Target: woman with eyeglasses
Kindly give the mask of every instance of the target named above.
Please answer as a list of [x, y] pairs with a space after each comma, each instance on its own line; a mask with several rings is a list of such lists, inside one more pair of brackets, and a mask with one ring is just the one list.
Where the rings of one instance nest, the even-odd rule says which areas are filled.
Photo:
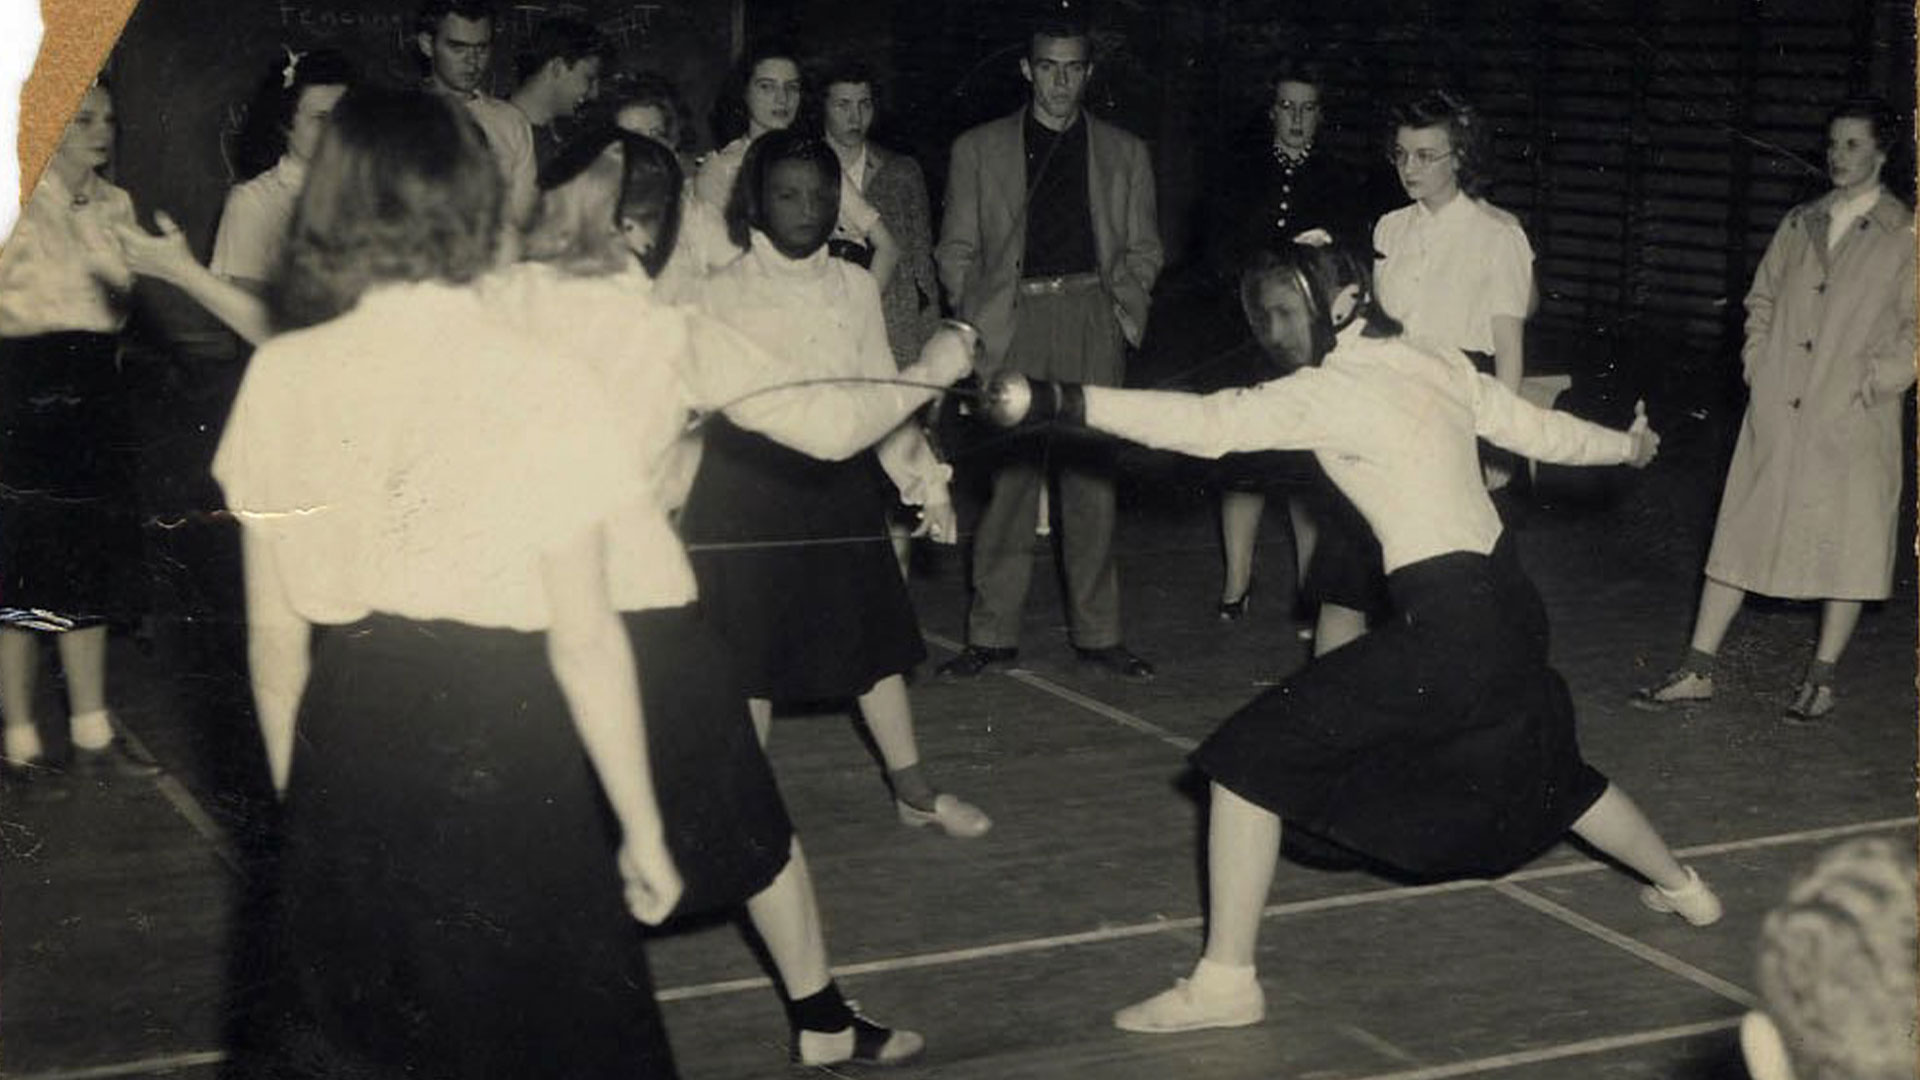
[[[1401, 104], [1392, 110], [1388, 155], [1412, 204], [1382, 216], [1374, 230], [1377, 287], [1382, 308], [1405, 326], [1408, 336], [1465, 352], [1480, 370], [1494, 375], [1507, 389], [1518, 392], [1524, 371], [1524, 324], [1533, 307], [1532, 250], [1519, 220], [1484, 199], [1492, 178], [1492, 131], [1478, 110], [1447, 91], [1434, 91]], [[1485, 463], [1489, 489], [1503, 488], [1512, 473], [1512, 457], [1497, 452]]]
[[[1282, 250], [1300, 238], [1331, 237], [1350, 244], [1366, 236], [1382, 206], [1369, 170], [1316, 144], [1324, 117], [1325, 74], [1318, 66], [1289, 56], [1274, 66], [1261, 140], [1248, 140], [1228, 167], [1232, 181], [1226, 198], [1218, 200], [1211, 259], [1218, 274], [1231, 281], [1257, 252]], [[1236, 621], [1248, 614], [1253, 590], [1255, 546], [1268, 492], [1278, 488], [1286, 494], [1295, 543], [1296, 572], [1304, 605], [1315, 613], [1314, 652], [1324, 654], [1364, 632], [1366, 613], [1385, 603], [1384, 576], [1370, 570], [1380, 559], [1365, 522], [1325, 479], [1310, 455], [1297, 452], [1230, 454], [1219, 463], [1220, 519], [1224, 572], [1217, 612], [1221, 621]], [[1245, 329], [1237, 300], [1230, 299], [1228, 317], [1241, 328], [1241, 344], [1194, 380], [1198, 389], [1251, 385], [1271, 377]]]

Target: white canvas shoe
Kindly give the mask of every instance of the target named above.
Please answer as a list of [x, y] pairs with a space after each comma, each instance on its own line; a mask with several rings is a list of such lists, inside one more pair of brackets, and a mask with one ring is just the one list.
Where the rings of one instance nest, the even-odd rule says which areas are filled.
[[1264, 993], [1257, 982], [1249, 982], [1245, 988], [1221, 992], [1216, 991], [1198, 992], [1192, 979], [1180, 978], [1171, 989], [1115, 1012], [1114, 1025], [1121, 1030], [1142, 1033], [1171, 1033], [1203, 1029], [1247, 1026], [1261, 1022], [1265, 1015]]
[[1719, 898], [1692, 867], [1687, 867], [1689, 882], [1677, 890], [1670, 891], [1655, 885], [1648, 885], [1641, 890], [1640, 897], [1642, 904], [1653, 911], [1678, 915], [1694, 926], [1707, 926], [1719, 921], [1723, 914], [1723, 906]]

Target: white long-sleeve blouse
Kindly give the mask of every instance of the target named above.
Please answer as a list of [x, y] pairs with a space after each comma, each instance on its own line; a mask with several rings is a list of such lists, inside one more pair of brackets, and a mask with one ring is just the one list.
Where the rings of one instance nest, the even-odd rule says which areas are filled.
[[1375, 530], [1387, 571], [1455, 551], [1491, 553], [1502, 527], [1481, 479], [1476, 437], [1541, 461], [1577, 465], [1626, 463], [1635, 451], [1630, 435], [1530, 404], [1472, 366], [1458, 350], [1429, 350], [1403, 339], [1368, 339], [1357, 325], [1348, 328], [1322, 364], [1255, 387], [1203, 396], [1097, 387], [1086, 388], [1087, 424], [1146, 445], [1204, 457], [1264, 449], [1309, 449]]

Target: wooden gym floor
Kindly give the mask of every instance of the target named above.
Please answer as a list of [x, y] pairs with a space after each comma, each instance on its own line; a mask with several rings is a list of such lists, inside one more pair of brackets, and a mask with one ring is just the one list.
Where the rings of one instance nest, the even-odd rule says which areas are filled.
[[[1255, 1028], [1152, 1038], [1113, 1030], [1109, 1013], [1184, 974], [1200, 945], [1200, 808], [1182, 755], [1224, 715], [1305, 658], [1288, 606], [1290, 549], [1278, 504], [1269, 511], [1252, 614], [1237, 625], [1215, 619], [1218, 565], [1209, 505], [1180, 466], [1155, 458], [1130, 463], [1119, 539], [1128, 642], [1161, 668], [1156, 682], [1133, 685], [1081, 669], [1071, 658], [1043, 545], [1019, 668], [956, 685], [922, 674], [913, 690], [924, 757], [935, 783], [977, 802], [997, 820], [991, 835], [968, 843], [896, 823], [878, 768], [845, 715], [782, 715], [771, 753], [812, 863], [842, 984], [874, 1018], [923, 1030], [930, 1053], [899, 1077], [1313, 1078], [1320, 1080], [1741, 1077], [1734, 1026], [1751, 999], [1750, 957], [1760, 921], [1794, 872], [1827, 846], [1858, 834], [1913, 842], [1915, 619], [1911, 573], [1903, 571], [1894, 601], [1867, 616], [1842, 669], [1842, 708], [1822, 727], [1792, 728], [1777, 720], [1811, 643], [1814, 612], [1794, 605], [1754, 606], [1725, 648], [1721, 700], [1693, 711], [1651, 715], [1626, 705], [1629, 689], [1656, 676], [1685, 641], [1696, 583], [1700, 512], [1662, 506], [1696, 507], [1714, 485], [1710, 463], [1689, 471], [1685, 458], [1611, 506], [1536, 512], [1521, 533], [1522, 552], [1553, 613], [1556, 661], [1574, 688], [1587, 756], [1637, 798], [1672, 842], [1725, 896], [1727, 919], [1704, 930], [1641, 909], [1631, 877], [1565, 846], [1505, 880], [1418, 888], [1282, 862], [1263, 931], [1261, 965], [1271, 1016]], [[168, 624], [144, 650], [116, 637], [112, 681], [125, 724], [171, 768], [163, 779], [92, 787], [52, 804], [4, 793], [0, 1046], [6, 1078], [213, 1077], [220, 1061], [225, 964], [257, 792], [230, 619]], [[762, 968], [734, 926], [706, 924], [661, 934], [652, 950], [656, 980], [684, 1076], [699, 1080], [785, 1075], [787, 1030]], [[924, 559], [914, 582], [934, 663], [955, 649], [964, 624], [960, 558]]]

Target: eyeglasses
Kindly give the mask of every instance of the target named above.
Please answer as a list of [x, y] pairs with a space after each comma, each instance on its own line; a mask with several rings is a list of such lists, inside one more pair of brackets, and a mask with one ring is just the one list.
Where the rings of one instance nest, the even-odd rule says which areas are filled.
[[1402, 168], [1411, 163], [1416, 170], [1425, 170], [1440, 161], [1453, 156], [1455, 151], [1450, 149], [1444, 151], [1427, 148], [1421, 148], [1410, 153], [1400, 148], [1396, 147], [1387, 151], [1386, 157], [1395, 168]]

